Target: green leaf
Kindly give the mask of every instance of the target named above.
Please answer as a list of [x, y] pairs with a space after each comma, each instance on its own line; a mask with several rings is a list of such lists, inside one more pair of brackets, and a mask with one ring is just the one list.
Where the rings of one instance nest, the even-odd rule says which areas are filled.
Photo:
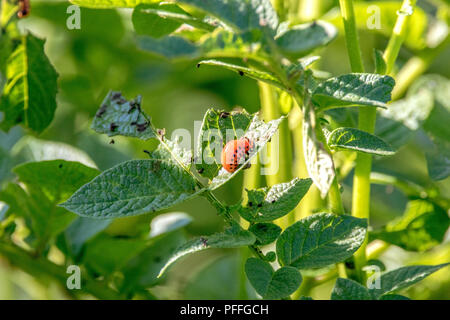
[[420, 281], [435, 272], [449, 265], [450, 264], [440, 264], [442, 265], [430, 266], [423, 265], [415, 266], [409, 266], [396, 269], [392, 271], [386, 273], [381, 276], [380, 280], [381, 288], [377, 289], [371, 289], [370, 292], [375, 298], [379, 298], [383, 295], [389, 293], [395, 292], [399, 290], [410, 286]]
[[450, 129], [446, 122], [441, 120], [450, 118], [450, 80], [442, 76], [434, 74], [421, 77], [413, 83], [408, 91], [408, 96], [416, 93], [422, 90], [428, 90], [433, 94], [434, 102], [434, 106], [425, 122], [423, 123], [423, 127], [430, 137], [445, 141], [450, 143]]
[[198, 44], [199, 51], [200, 51], [199, 55], [203, 57], [208, 57], [215, 58], [219, 57], [236, 58], [259, 60], [265, 55], [265, 52], [261, 50], [262, 45], [261, 44], [260, 39], [251, 33], [234, 33], [228, 30], [217, 28], [217, 29], [203, 37]]
[[352, 256], [355, 251], [361, 246], [365, 238], [367, 225], [366, 219], [360, 219], [345, 215], [339, 216], [331, 214], [322, 213], [312, 215], [297, 222], [286, 229], [278, 239], [276, 244], [278, 259], [281, 265], [286, 265], [295, 267], [301, 269], [320, 268], [325, 266], [343, 261]]
[[385, 74], [386, 72], [387, 66], [383, 56], [383, 52], [375, 49], [374, 51], [375, 69], [375, 73], [381, 74]]
[[376, 136], [364, 131], [359, 130], [355, 128], [350, 128], [343, 127], [335, 129], [331, 132], [327, 138], [327, 142], [329, 147], [331, 148], [352, 150], [376, 155], [385, 156], [393, 155], [395, 152], [390, 145], [381, 139]]
[[251, 222], [266, 222], [275, 220], [282, 217], [295, 209], [295, 208], [307, 192], [309, 189], [312, 183], [311, 179], [302, 179], [296, 178], [289, 182], [279, 184], [269, 187], [252, 190], [247, 190], [249, 200], [246, 206], [239, 211], [242, 217]]
[[281, 232], [282, 231], [280, 227], [272, 223], [257, 223], [250, 226], [249, 231], [253, 233], [256, 237], [257, 240], [255, 244], [258, 245], [265, 245], [269, 244], [273, 242], [277, 239]]
[[431, 179], [436, 180], [442, 180], [447, 178], [450, 174], [450, 142], [436, 137], [431, 137], [432, 143], [432, 147], [425, 150], [425, 156], [426, 156], [428, 172]]
[[150, 4], [160, 2], [160, 0], [69, 0], [74, 4], [84, 7], [95, 8], [131, 8], [135, 7], [140, 4]]
[[331, 78], [319, 84], [313, 93], [312, 101], [319, 110], [323, 110], [340, 107], [361, 106], [382, 107], [386, 107], [386, 103], [391, 100], [391, 93], [395, 83], [394, 79], [389, 76], [375, 74], [361, 73], [352, 73]]
[[389, 223], [383, 230], [372, 231], [369, 237], [382, 240], [401, 247], [406, 250], [415, 251], [426, 251], [441, 243], [444, 239], [447, 231], [450, 226], [450, 219], [447, 214], [446, 210], [435, 204], [426, 200], [413, 200], [408, 203], [406, 211], [402, 217]]
[[185, 243], [178, 248], [160, 271], [158, 277], [161, 277], [171, 265], [181, 258], [189, 254], [212, 248], [235, 248], [252, 245], [256, 242], [256, 238], [250, 231], [229, 229], [224, 232], [213, 234], [209, 236], [205, 236], [193, 239]]
[[338, 278], [333, 289], [331, 296], [331, 300], [371, 300], [372, 298], [371, 294], [370, 294], [368, 289], [355, 281], [350, 279]]
[[416, 131], [421, 127], [423, 123], [428, 117], [433, 107], [433, 96], [431, 92], [425, 88], [416, 93], [403, 99], [391, 103], [388, 108], [380, 111], [380, 116], [377, 118], [375, 134], [397, 149], [408, 142], [413, 136]]
[[305, 112], [304, 120], [302, 123], [303, 129], [303, 151], [307, 170], [310, 177], [319, 190], [323, 199], [327, 195], [335, 177], [335, 172], [333, 159], [330, 153], [325, 150], [323, 144], [318, 141], [311, 117], [308, 112]]
[[211, 65], [220, 67], [235, 71], [242, 76], [246, 76], [255, 80], [262, 81], [268, 83], [277, 87], [283, 89], [285, 88], [281, 82], [273, 75], [267, 72], [249, 68], [242, 66], [221, 61], [217, 60], [204, 60], [200, 61], [198, 65], [202, 65], [203, 64], [207, 65]]
[[142, 35], [146, 35], [157, 38], [167, 35], [171, 33], [181, 26], [183, 22], [179, 21], [180, 20], [169, 18], [172, 16], [180, 16], [189, 17], [189, 15], [177, 5], [172, 3], [156, 3], [154, 4], [141, 4], [136, 7], [133, 12], [132, 17], [133, 26], [137, 34]]
[[21, 182], [22, 186], [15, 184], [10, 184], [0, 192], [0, 200], [6, 202], [10, 207], [10, 212], [24, 218], [28, 226], [34, 235], [41, 241], [46, 241], [50, 238], [58, 234], [68, 226], [76, 217], [62, 208], [56, 206], [61, 201], [66, 200], [71, 193], [98, 174], [97, 170], [85, 166], [79, 163], [60, 160], [53, 161], [31, 162], [18, 166], [14, 170]]
[[259, 119], [258, 115], [254, 115], [246, 131], [245, 132], [244, 136], [253, 142], [254, 146], [253, 150], [250, 154], [247, 160], [238, 167], [238, 169], [231, 173], [222, 168], [214, 178], [208, 187], [210, 190], [214, 190], [218, 188], [224, 184], [235, 176], [244, 168], [250, 163], [257, 153], [261, 151], [264, 146], [271, 140], [272, 136], [276, 133], [281, 122], [286, 117], [282, 117], [268, 122], [267, 123]]
[[44, 41], [29, 34], [20, 38], [20, 42], [9, 57], [7, 62], [6, 75], [7, 82], [3, 89], [2, 99], [0, 101], [0, 110], [4, 115], [3, 120], [0, 124], [1, 130], [8, 130], [16, 124], [22, 124], [26, 127], [38, 133], [42, 132], [51, 122], [56, 108], [57, 79], [58, 75], [45, 54], [44, 49]]
[[234, 29], [241, 31], [245, 31], [267, 29], [274, 33], [278, 25], [278, 17], [274, 9], [271, 4], [270, 0], [177, 0], [177, 2], [187, 4], [194, 7], [215, 17]]
[[17, 166], [12, 171], [19, 177], [19, 180], [29, 186], [32, 185], [38, 186], [47, 197], [49, 199], [56, 202], [67, 199], [82, 185], [86, 182], [94, 178], [99, 174], [99, 170], [80, 164], [82, 163], [60, 160], [49, 160], [51, 161], [30, 162]]
[[186, 200], [197, 194], [196, 184], [192, 176], [171, 159], [163, 159], [153, 158], [149, 160], [133, 160], [122, 163], [102, 173], [93, 180], [74, 193], [70, 199], [61, 205], [63, 207], [82, 216], [96, 218], [108, 218], [129, 216], [158, 211], [169, 207]]
[[228, 141], [241, 138], [247, 130], [252, 120], [252, 116], [245, 111], [240, 111], [226, 112], [221, 110], [209, 109], [205, 114], [197, 142], [198, 143], [195, 158], [196, 168], [202, 176], [212, 179], [217, 175], [222, 167], [221, 160], [221, 153], [223, 148]]
[[132, 20], [136, 33], [142, 35], [146, 35], [157, 38], [167, 35], [175, 31], [184, 23], [188, 24], [194, 27], [210, 31], [214, 30], [214, 26], [192, 16], [175, 4], [171, 3], [166, 3], [151, 4], [147, 5], [143, 4], [137, 6], [133, 11]]
[[325, 46], [337, 37], [337, 30], [332, 24], [322, 21], [315, 21], [310, 23], [293, 26], [284, 30], [275, 37], [277, 45], [278, 45], [282, 52], [292, 59], [297, 59], [306, 55], [318, 48]]
[[99, 133], [104, 133], [110, 136], [121, 135], [123, 136], [136, 137], [143, 140], [146, 140], [157, 137], [157, 136], [148, 118], [141, 110], [141, 96], [139, 95], [133, 100], [128, 101], [118, 92], [110, 91], [103, 101], [101, 106], [97, 112], [92, 124], [91, 128]]
[[137, 39], [138, 46], [143, 50], [151, 52], [164, 57], [172, 59], [177, 58], [185, 58], [192, 59], [197, 57], [200, 52], [198, 47], [193, 43], [181, 37], [177, 36], [167, 36], [157, 39], [151, 37], [145, 36], [139, 36]]
[[302, 281], [301, 273], [296, 269], [292, 267], [282, 267], [274, 272], [273, 268], [268, 262], [255, 258], [249, 258], [245, 265], [245, 272], [250, 282], [257, 292], [260, 295], [265, 299], [281, 299], [287, 297], [298, 289]]

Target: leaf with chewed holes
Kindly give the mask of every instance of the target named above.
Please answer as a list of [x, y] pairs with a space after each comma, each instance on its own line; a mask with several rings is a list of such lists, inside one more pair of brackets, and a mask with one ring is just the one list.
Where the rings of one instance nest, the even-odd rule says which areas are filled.
[[251, 190], [247, 190], [248, 196], [248, 203], [238, 211], [241, 216], [248, 221], [253, 222], [267, 222], [275, 220], [282, 217], [292, 211], [298, 204], [309, 189], [312, 183], [312, 179], [303, 179], [295, 178], [292, 181], [275, 185], [274, 186]]
[[148, 160], [133, 160], [122, 163], [102, 173], [90, 182], [82, 187], [72, 195], [70, 199], [60, 205], [81, 216], [96, 218], [109, 218], [130, 216], [158, 211], [167, 208], [191, 198], [200, 192], [196, 186], [194, 178], [171, 158], [160, 158], [156, 156]]
[[144, 114], [141, 110], [141, 96], [137, 96], [134, 100], [128, 100], [124, 98], [120, 92], [116, 92], [110, 91], [104, 100], [97, 112], [93, 122], [91, 128], [100, 133], [104, 133], [110, 136], [114, 136], [119, 135], [140, 138], [138, 139], [146, 140], [157, 137], [156, 133], [149, 122], [149, 117]]

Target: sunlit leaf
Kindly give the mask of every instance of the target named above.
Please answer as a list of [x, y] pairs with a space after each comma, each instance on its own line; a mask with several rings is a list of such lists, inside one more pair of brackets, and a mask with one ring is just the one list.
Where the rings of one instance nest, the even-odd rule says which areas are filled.
[[45, 41], [30, 34], [20, 37], [20, 42], [8, 58], [5, 76], [7, 81], [3, 89], [2, 98], [0, 101], [0, 112], [4, 112], [3, 120], [0, 124], [0, 128], [4, 130], [8, 130], [16, 124], [22, 124], [26, 127], [38, 133], [42, 132], [51, 122], [56, 108], [57, 79], [58, 75], [45, 54], [44, 49], [44, 45]]
[[428, 250], [442, 242], [450, 225], [450, 219], [446, 211], [441, 207], [426, 200], [413, 200], [408, 203], [406, 211], [402, 217], [391, 222], [387, 226], [381, 230], [376, 230], [370, 234], [370, 238], [380, 239], [387, 242], [401, 247], [407, 250], [416, 251], [423, 251]]
[[303, 269], [318, 268], [343, 261], [352, 256], [355, 251], [361, 246], [365, 238], [367, 225], [366, 219], [360, 219], [345, 215], [337, 216], [333, 214], [328, 214], [322, 213], [312, 215], [297, 222], [286, 229], [277, 240], [276, 246], [278, 259], [281, 265], [295, 267], [299, 269]]
[[383, 156], [393, 155], [395, 153], [391, 146], [376, 136], [364, 131], [359, 130], [355, 128], [348, 128], [342, 127], [336, 129], [330, 133], [327, 139], [328, 146], [331, 148], [345, 149], [368, 153]]
[[331, 78], [319, 84], [313, 93], [312, 100], [319, 110], [323, 110], [331, 108], [357, 106], [386, 107], [386, 103], [391, 100], [391, 93], [395, 83], [394, 79], [388, 76], [375, 74], [354, 73], [352, 74], [347, 74]]

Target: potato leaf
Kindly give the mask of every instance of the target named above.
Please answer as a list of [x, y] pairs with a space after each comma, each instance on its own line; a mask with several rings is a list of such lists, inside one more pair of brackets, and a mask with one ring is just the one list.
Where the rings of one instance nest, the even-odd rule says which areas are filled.
[[297, 222], [286, 229], [277, 240], [276, 248], [278, 259], [281, 265], [287, 266], [291, 266], [301, 269], [321, 268], [336, 263], [341, 262], [352, 256], [355, 251], [361, 246], [365, 238], [367, 225], [366, 219], [360, 219], [345, 215], [339, 216], [332, 214], [321, 213], [312, 215]]

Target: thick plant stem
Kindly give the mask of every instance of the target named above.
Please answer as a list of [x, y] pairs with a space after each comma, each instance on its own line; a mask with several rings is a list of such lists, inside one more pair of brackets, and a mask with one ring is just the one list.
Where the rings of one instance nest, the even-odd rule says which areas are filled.
[[[356, 163], [353, 187], [352, 212], [353, 216], [361, 218], [369, 218], [370, 186], [371, 156], [366, 154], [358, 153]], [[352, 72], [364, 72], [364, 68], [361, 53], [356, 25], [355, 17], [352, 0], [340, 0], [340, 5], [345, 31], [346, 44]], [[375, 108], [361, 108], [359, 111], [359, 129], [370, 132], [373, 132], [376, 116], [376, 112]], [[365, 242], [354, 256], [357, 275], [360, 281], [363, 281], [362, 268], [366, 264], [365, 249]]]
[[284, 21], [286, 17], [285, 16], [285, 0], [272, 0], [273, 6], [275, 9], [279, 17], [280, 21]]
[[342, 15], [345, 32], [345, 36], [347, 49], [349, 56], [351, 68], [352, 72], [364, 72], [364, 70], [358, 36], [355, 17], [352, 0], [340, 0], [341, 15]]
[[[204, 191], [203, 195], [216, 209], [219, 215], [223, 217], [229, 224], [237, 223], [235, 220], [228, 211], [227, 207], [223, 204], [220, 201], [211, 191]], [[260, 250], [259, 248], [253, 245], [248, 246], [248, 247], [253, 254], [257, 257], [263, 260], [265, 260], [265, 256], [264, 255]]]
[[396, 60], [402, 44], [403, 44], [406, 35], [407, 27], [407, 22], [412, 14], [413, 12], [413, 7], [417, 0], [404, 0], [402, 4], [401, 9], [397, 12], [398, 16], [390, 39], [386, 49], [384, 53], [383, 57], [386, 63], [386, 74], [391, 74]]
[[[272, 137], [272, 141], [267, 146], [268, 156], [264, 158], [268, 159], [268, 164], [263, 167], [264, 172], [268, 186], [272, 186], [276, 184], [287, 182], [292, 179], [292, 161], [291, 138], [288, 123], [287, 121], [283, 121], [280, 126], [277, 134]], [[275, 120], [281, 116], [281, 112], [275, 90], [271, 85], [262, 82], [258, 82], [260, 93], [260, 97], [262, 113], [262, 116], [265, 121]], [[276, 221], [283, 229], [287, 227], [292, 220], [292, 212], [284, 217]]]

